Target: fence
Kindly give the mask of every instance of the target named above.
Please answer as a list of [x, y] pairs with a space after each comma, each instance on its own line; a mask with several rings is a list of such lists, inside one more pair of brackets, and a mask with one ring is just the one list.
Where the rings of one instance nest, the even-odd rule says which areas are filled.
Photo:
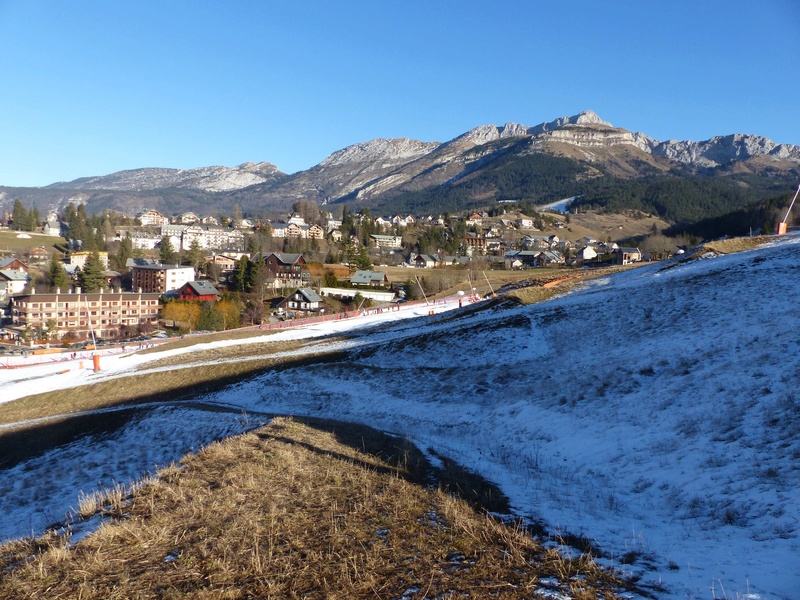
[[[0, 355], [0, 368], [12, 368], [75, 361], [91, 361], [95, 355], [104, 356], [129, 353], [170, 342], [170, 338], [137, 343], [125, 343], [119, 346], [113, 346], [91, 350], [60, 349], [54, 348], [48, 353], [40, 353], [38, 349], [20, 346], [15, 351], [23, 354]], [[452, 297], [425, 302], [421, 301], [398, 304], [388, 307], [372, 308], [340, 313], [332, 313], [241, 328], [235, 331], [269, 331], [308, 326], [318, 323], [351, 319], [393, 312], [406, 311], [426, 307], [428, 315], [434, 314], [437, 307], [442, 309], [455, 302], [461, 304], [475, 301], [466, 297]]]

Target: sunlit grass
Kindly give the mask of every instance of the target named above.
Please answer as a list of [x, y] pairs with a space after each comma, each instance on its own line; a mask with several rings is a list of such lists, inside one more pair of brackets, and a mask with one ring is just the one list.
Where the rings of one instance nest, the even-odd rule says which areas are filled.
[[[91, 518], [93, 509], [107, 518], [97, 531], [71, 546], [68, 538], [49, 533], [39, 538], [9, 543], [0, 549], [0, 598], [44, 597], [57, 598], [398, 598], [412, 590], [415, 597], [461, 597], [532, 598], [544, 577], [559, 579], [562, 591], [574, 598], [612, 598], [622, 583], [584, 556], [572, 560], [544, 547], [517, 523], [504, 523], [435, 487], [412, 482], [420, 477], [397, 452], [389, 458], [343, 443], [339, 434], [288, 419], [277, 419], [267, 427], [211, 445], [135, 487], [123, 500], [117, 487], [106, 497], [99, 493], [81, 507], [80, 518]], [[386, 437], [384, 445], [396, 445], [395, 439]]]

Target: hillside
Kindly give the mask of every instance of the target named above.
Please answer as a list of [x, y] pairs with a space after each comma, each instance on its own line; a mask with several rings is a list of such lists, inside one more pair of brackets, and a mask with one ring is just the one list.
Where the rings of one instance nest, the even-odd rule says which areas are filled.
[[[616, 568], [659, 598], [737, 597], [791, 599], [800, 585], [795, 559], [800, 508], [800, 405], [797, 399], [800, 359], [794, 351], [800, 318], [791, 301], [800, 291], [796, 270], [800, 260], [800, 237], [786, 236], [757, 249], [726, 255], [723, 245], [680, 261], [657, 263], [583, 283], [568, 294], [525, 307], [505, 299], [463, 308], [437, 306], [436, 315], [402, 320], [397, 312], [374, 316], [372, 326], [352, 328], [341, 322], [280, 335], [339, 336], [281, 352], [290, 362], [255, 373], [227, 388], [195, 391], [189, 403], [156, 398], [143, 410], [114, 413], [113, 427], [94, 424], [85, 435], [3, 472], [0, 528], [6, 536], [57, 519], [81, 490], [139, 478], [155, 464], [163, 465], [208, 442], [252, 426], [270, 413], [313, 416], [366, 424], [409, 440], [435, 462], [446, 456], [495, 483], [509, 499], [513, 512], [551, 533], [584, 538], [601, 565]], [[23, 388], [123, 381], [118, 378], [174, 372], [191, 383], [192, 373], [220, 363], [221, 357], [197, 354], [212, 345], [195, 347], [183, 366], [162, 361], [168, 350], [118, 359], [97, 374], [55, 375], [10, 383], [24, 374], [1, 372], [11, 398]], [[279, 336], [257, 342], [259, 360], [267, 352], [261, 343], [287, 339]]]
[[[69, 540], [53, 535], [3, 546], [0, 598], [46, 597], [117, 598], [342, 598], [483, 597], [522, 599], [538, 593], [567, 593], [576, 598], [610, 598], [632, 586], [601, 570], [587, 557], [567, 558], [535, 541], [523, 528], [496, 520], [445, 491], [473, 483], [463, 476], [442, 482], [443, 490], [427, 485], [433, 469], [417, 449], [387, 434], [339, 423], [303, 423], [280, 417], [264, 428], [207, 447], [136, 486], [130, 495], [120, 487], [82, 498], [77, 528]], [[81, 527], [95, 528], [97, 520], [104, 523], [94, 534], [84, 537]]]

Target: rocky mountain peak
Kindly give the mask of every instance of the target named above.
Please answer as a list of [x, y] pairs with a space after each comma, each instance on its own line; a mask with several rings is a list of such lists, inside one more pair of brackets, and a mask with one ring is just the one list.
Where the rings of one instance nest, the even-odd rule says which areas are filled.
[[407, 138], [380, 138], [369, 141], [352, 145], [333, 153], [321, 162], [318, 166], [323, 168], [354, 163], [374, 161], [406, 162], [427, 154], [439, 146], [439, 142], [424, 142]]
[[536, 134], [563, 128], [569, 125], [600, 125], [608, 127], [614, 127], [611, 123], [604, 121], [593, 111], [588, 110], [580, 113], [578, 115], [561, 117], [550, 122], [540, 124], [531, 128], [528, 133], [532, 134]]

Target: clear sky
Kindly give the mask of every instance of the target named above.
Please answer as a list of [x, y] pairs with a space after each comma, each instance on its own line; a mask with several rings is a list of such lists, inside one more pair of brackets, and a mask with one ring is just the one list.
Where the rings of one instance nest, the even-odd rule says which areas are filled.
[[797, 0], [543, 1], [402, 0], [300, 1], [137, 0], [128, 2], [83, 0], [0, 0], [0, 186], [36, 186], [141, 167], [189, 168], [268, 161], [287, 174], [309, 168], [342, 147], [376, 138], [406, 137], [427, 141], [446, 141], [478, 125], [511, 122], [533, 125], [590, 109], [617, 126], [660, 139], [701, 140], [732, 133], [753, 133], [784, 143], [800, 144], [800, 4]]

